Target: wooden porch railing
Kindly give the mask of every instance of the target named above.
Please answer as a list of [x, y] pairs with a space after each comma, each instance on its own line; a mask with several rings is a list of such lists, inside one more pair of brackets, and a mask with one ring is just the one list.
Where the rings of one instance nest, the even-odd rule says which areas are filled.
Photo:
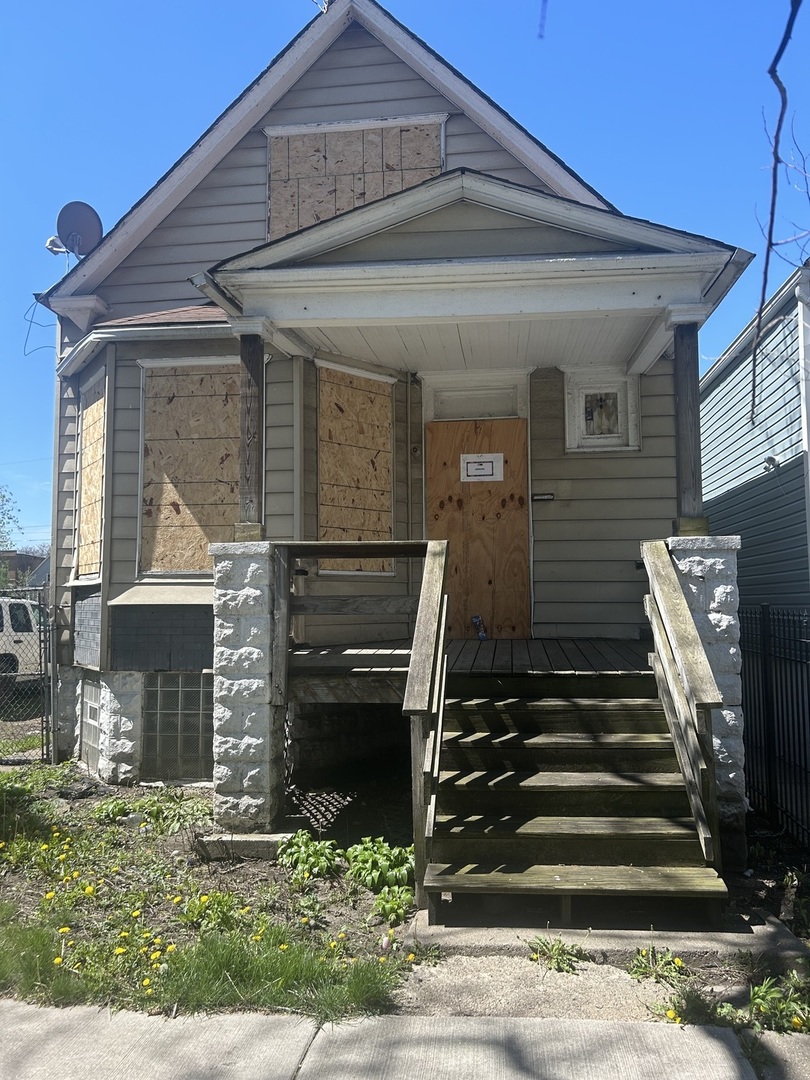
[[[402, 713], [410, 718], [416, 900], [420, 908], [426, 903], [422, 884], [427, 860], [426, 833], [432, 830], [431, 806], [434, 812], [446, 672], [445, 641], [447, 598], [444, 593], [448, 544], [444, 541], [390, 541], [386, 542], [298, 542], [275, 545], [274, 622], [271, 699], [274, 728], [282, 730], [288, 701], [290, 619], [294, 615], [336, 614], [356, 618], [366, 615], [415, 614], [416, 618]], [[294, 565], [297, 560], [340, 559], [372, 559], [423, 558], [424, 562], [420, 596], [370, 595], [293, 595], [292, 588]]]
[[722, 698], [711, 670], [679, 577], [664, 541], [642, 542], [642, 555], [650, 582], [651, 594], [645, 597], [645, 609], [652, 628], [655, 650], [651, 657], [654, 674], [684, 780], [704, 856], [708, 865], [720, 871], [720, 854], [711, 712], [722, 705]]

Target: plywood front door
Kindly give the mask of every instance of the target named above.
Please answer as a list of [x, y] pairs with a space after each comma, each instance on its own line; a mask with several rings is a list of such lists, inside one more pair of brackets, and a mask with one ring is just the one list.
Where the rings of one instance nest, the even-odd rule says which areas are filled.
[[446, 539], [450, 542], [448, 574], [449, 612], [449, 637], [470, 639], [479, 635], [472, 618], [480, 615], [489, 638], [526, 638], [531, 637], [527, 435], [526, 419], [436, 421], [426, 424], [427, 525], [428, 539]]

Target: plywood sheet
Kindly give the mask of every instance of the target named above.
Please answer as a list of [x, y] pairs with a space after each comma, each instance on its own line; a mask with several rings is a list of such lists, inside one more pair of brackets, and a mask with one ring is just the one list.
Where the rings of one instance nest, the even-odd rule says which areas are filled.
[[269, 237], [275, 239], [419, 183], [441, 171], [441, 125], [433, 124], [388, 127], [271, 137], [269, 145]]
[[86, 393], [80, 394], [81, 421], [80, 444], [80, 502], [78, 532], [77, 572], [80, 576], [97, 574], [100, 570], [101, 552], [104, 465], [105, 379], [101, 376]]
[[[319, 538], [325, 540], [390, 540], [393, 535], [393, 396], [390, 384], [334, 369], [322, 368], [319, 373], [318, 461], [319, 469]], [[372, 559], [351, 567], [341, 560], [321, 563], [321, 569], [336, 570], [358, 569], [375, 572], [392, 570], [390, 563]]]
[[[427, 530], [429, 539], [447, 539], [450, 543], [447, 581], [450, 603], [448, 634], [455, 638], [471, 638], [478, 635], [471, 621], [474, 615], [481, 615], [490, 638], [524, 638], [530, 636], [529, 605], [529, 538], [526, 421], [521, 419], [433, 422], [426, 427], [427, 467]], [[462, 481], [460, 463], [462, 454], [491, 454], [503, 454], [503, 480]]]
[[143, 471], [140, 565], [143, 572], [207, 571], [211, 565], [207, 544], [232, 539], [239, 503], [239, 374], [233, 367], [179, 367], [148, 370], [145, 379]]

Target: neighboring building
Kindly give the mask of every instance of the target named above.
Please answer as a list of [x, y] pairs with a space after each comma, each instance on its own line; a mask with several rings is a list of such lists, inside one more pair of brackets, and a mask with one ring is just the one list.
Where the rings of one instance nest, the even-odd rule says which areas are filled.
[[[697, 331], [752, 258], [736, 247], [624, 215], [372, 0], [337, 0], [309, 24], [176, 164], [60, 282], [39, 298], [59, 319], [57, 484], [52, 585], [57, 615], [63, 742], [80, 722], [82, 757], [98, 766], [100, 729], [106, 731], [105, 775], [119, 779], [160, 776], [165, 754], [181, 754], [183, 774], [211, 775], [214, 636], [211, 544], [238, 540], [450, 538], [450, 637], [476, 636], [471, 617], [480, 615], [491, 637], [594, 637], [636, 640], [647, 635], [639, 541], [703, 530], [697, 424]], [[309, 579], [308, 590], [408, 594], [417, 589], [406, 559], [359, 566], [337, 578], [328, 566]], [[300, 616], [299, 637], [316, 644], [343, 632], [357, 640], [408, 635], [408, 619], [392, 615], [383, 626], [361, 619], [348, 631]]]
[[742, 544], [738, 559], [738, 580], [742, 605], [807, 606], [810, 602], [810, 511], [808, 453], [810, 446], [810, 408], [808, 404], [808, 367], [810, 363], [810, 270], [807, 265], [795, 271], [764, 306], [755, 364], [753, 354], [757, 320], [752, 320], [700, 381], [704, 500], [712, 534], [739, 534]]
[[49, 560], [41, 555], [37, 555], [13, 550], [0, 551], [0, 587], [34, 587], [41, 584], [41, 572], [43, 564], [47, 567]]

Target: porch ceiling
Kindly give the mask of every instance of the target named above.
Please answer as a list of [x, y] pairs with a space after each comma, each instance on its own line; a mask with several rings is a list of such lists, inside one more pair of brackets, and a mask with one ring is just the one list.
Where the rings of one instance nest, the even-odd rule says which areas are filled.
[[426, 373], [453, 370], [531, 369], [537, 367], [566, 367], [586, 369], [590, 367], [622, 367], [654, 325], [655, 320], [649, 317], [618, 317], [596, 316], [573, 319], [505, 320], [387, 325], [303, 327], [297, 329], [298, 336], [318, 355], [331, 354], [402, 371]]

